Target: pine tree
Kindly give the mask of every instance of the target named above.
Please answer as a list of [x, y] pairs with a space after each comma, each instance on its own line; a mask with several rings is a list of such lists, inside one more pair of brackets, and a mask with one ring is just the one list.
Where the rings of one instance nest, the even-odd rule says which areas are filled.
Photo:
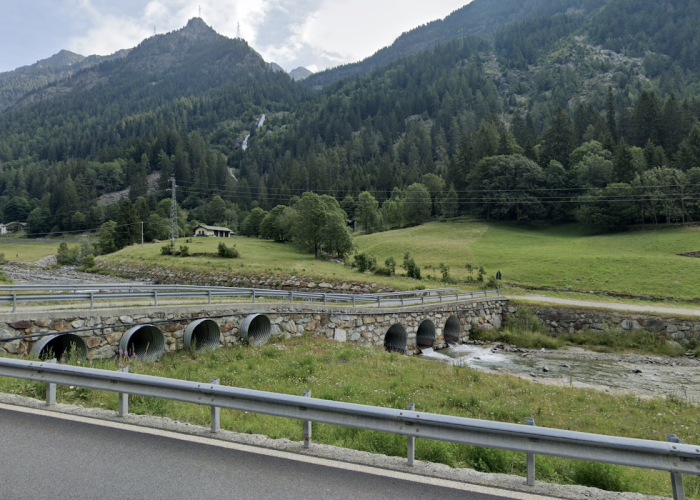
[[606, 119], [609, 133], [612, 139], [613, 143], [617, 143], [619, 139], [618, 136], [618, 131], [616, 115], [614, 98], [612, 90], [612, 87], [608, 87], [608, 95], [607, 108]]
[[543, 142], [542, 155], [540, 159], [542, 165], [548, 165], [551, 160], [556, 160], [568, 169], [569, 163], [569, 156], [575, 148], [575, 141], [573, 128], [571, 120], [569, 116], [563, 108], [557, 107], [553, 115], [549, 129], [544, 133]]

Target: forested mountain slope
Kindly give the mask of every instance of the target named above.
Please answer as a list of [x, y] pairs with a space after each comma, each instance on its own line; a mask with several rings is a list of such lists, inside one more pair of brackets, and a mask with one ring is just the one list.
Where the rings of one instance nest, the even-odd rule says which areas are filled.
[[[117, 207], [108, 207], [101, 216], [93, 201], [100, 194], [130, 187], [130, 199], [141, 202], [142, 221], [164, 196], [168, 177], [173, 173], [181, 186], [177, 197], [192, 219], [240, 226], [253, 211], [258, 216], [310, 190], [344, 201], [349, 216], [354, 209], [352, 197], [368, 190], [381, 206], [381, 227], [393, 227], [422, 220], [406, 213], [426, 189], [430, 207], [421, 218], [467, 214], [502, 220], [586, 221], [601, 229], [621, 229], [635, 223], [681, 222], [700, 219], [700, 75], [692, 62], [700, 34], [686, 26], [700, 25], [700, 14], [690, 0], [639, 1], [636, 10], [628, 0], [497, 2], [476, 1], [465, 8], [491, 13], [502, 26], [487, 36], [461, 36], [313, 91], [271, 68], [244, 41], [222, 38], [197, 18], [180, 31], [147, 39], [122, 60], [104, 63], [34, 93], [0, 116], [0, 209], [4, 220], [26, 220], [43, 209], [42, 229], [69, 230], [99, 226], [100, 220], [115, 218]], [[144, 177], [160, 170], [161, 190], [146, 199]], [[636, 16], [654, 17], [637, 40], [624, 37], [642, 23]], [[480, 30], [474, 14], [461, 30]], [[616, 24], [609, 18], [622, 13], [628, 17]], [[73, 220], [77, 206], [83, 217]]]
[[103, 61], [124, 57], [130, 50], [125, 49], [109, 56], [91, 56], [87, 57], [64, 50], [46, 59], [41, 60], [32, 65], [21, 67], [9, 72], [0, 73], [0, 111], [13, 105], [17, 102], [26, 94], [44, 87], [52, 83], [69, 77], [81, 70], [98, 64]]
[[372, 56], [361, 61], [333, 68], [316, 74], [308, 78], [305, 83], [309, 86], [320, 87], [347, 77], [366, 74], [374, 69], [403, 57], [409, 56], [456, 38], [474, 35], [491, 40], [501, 27], [525, 18], [538, 17], [549, 17], [558, 13], [576, 12], [592, 15], [608, 0], [474, 0], [443, 19], [433, 21], [402, 34], [391, 46], [383, 48]]

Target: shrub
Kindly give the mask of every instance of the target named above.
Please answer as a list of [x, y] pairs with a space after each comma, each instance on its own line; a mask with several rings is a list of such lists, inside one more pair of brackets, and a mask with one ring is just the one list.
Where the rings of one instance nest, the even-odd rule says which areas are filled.
[[440, 271], [442, 275], [442, 281], [446, 283], [450, 283], [454, 281], [453, 280], [450, 274], [450, 267], [443, 263], [440, 263], [439, 266]]
[[419, 280], [421, 279], [421, 273], [420, 268], [416, 265], [415, 260], [411, 257], [409, 252], [406, 252], [405, 256], [404, 254], [403, 268], [406, 272], [407, 277], [412, 278]]
[[218, 246], [218, 255], [223, 258], [236, 258], [240, 257], [240, 253], [237, 249], [235, 245], [232, 245], [232, 247], [228, 247], [224, 242], [220, 242]]
[[79, 256], [79, 249], [76, 247], [69, 248], [66, 242], [62, 242], [59, 246], [58, 250], [57, 263], [60, 265], [74, 265], [78, 262]]
[[173, 255], [175, 254], [174, 247], [174, 243], [171, 241], [170, 243], [161, 247], [161, 254], [164, 255]]
[[178, 251], [179, 256], [184, 257], [186, 257], [190, 255], [189, 251], [189, 247], [186, 245], [180, 245], [179, 252]]
[[396, 267], [396, 262], [394, 258], [390, 257], [385, 260], [385, 264], [386, 268], [389, 272], [389, 275], [395, 275]]
[[84, 256], [82, 260], [81, 267], [84, 269], [93, 269], [95, 266], [95, 259], [94, 255], [90, 254]]
[[356, 254], [353, 266], [357, 268], [359, 272], [363, 273], [367, 271], [372, 271], [376, 269], [376, 258], [369, 254], [365, 253], [361, 253], [357, 255]]
[[5, 255], [4, 253], [0, 253], [0, 265], [6, 264]]

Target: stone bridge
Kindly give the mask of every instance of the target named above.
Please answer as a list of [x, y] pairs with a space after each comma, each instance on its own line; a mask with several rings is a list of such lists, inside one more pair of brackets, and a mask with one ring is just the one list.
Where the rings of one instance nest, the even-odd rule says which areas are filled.
[[94, 359], [114, 358], [122, 349], [150, 359], [157, 359], [162, 353], [192, 347], [199, 349], [248, 342], [254, 345], [264, 344], [271, 337], [280, 338], [310, 334], [341, 342], [351, 342], [363, 346], [376, 346], [412, 355], [427, 347], [438, 348], [465, 341], [473, 327], [489, 329], [501, 327], [506, 313], [515, 311], [514, 307], [507, 307], [505, 298], [485, 298], [458, 302], [396, 308], [363, 308], [294, 304], [262, 304], [160, 307], [0, 314], [0, 338], [15, 340], [0, 343], [0, 352], [29, 357], [60, 356], [73, 345], [81, 355]]

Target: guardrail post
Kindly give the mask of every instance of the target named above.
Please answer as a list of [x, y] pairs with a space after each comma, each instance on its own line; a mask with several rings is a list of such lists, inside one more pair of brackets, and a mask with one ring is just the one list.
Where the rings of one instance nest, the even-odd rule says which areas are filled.
[[[407, 451], [407, 466], [414, 466], [415, 448], [415, 436], [408, 436], [407, 440], [408, 444]], [[411, 402], [408, 406], [408, 411], [415, 411], [415, 404]]]
[[[211, 433], [215, 433], [219, 432], [220, 428], [220, 407], [211, 406]], [[217, 378], [210, 383], [213, 385], [219, 385], [221, 380]]]
[[404, 298], [405, 297], [401, 296], [401, 307], [404, 307]]
[[208, 304], [211, 305], [211, 297], [212, 297], [211, 293], [212, 293], [210, 289], [208, 292]]
[[[674, 500], [685, 500], [684, 486], [683, 481], [682, 474], [671, 472], [671, 480]], [[667, 434], [667, 441], [670, 443], [681, 444], [683, 443], [676, 435], [672, 434]], [[672, 450], [677, 448], [672, 446]]]
[[15, 313], [17, 308], [16, 305], [16, 295], [13, 291], [12, 295], [13, 303], [13, 307], [12, 312]]
[[158, 304], [158, 297], [157, 290], [154, 290], [153, 295], [154, 293], [154, 304], [157, 308]]
[[352, 299], [352, 306], [355, 307], [356, 305], [355, 303], [356, 299], [356, 298], [353, 294]]
[[[526, 467], [527, 471], [527, 486], [535, 486], [535, 453], [526, 453], [527, 461]], [[530, 426], [536, 426], [535, 422], [533, 418], [526, 418], [526, 424]]]
[[323, 304], [326, 305], [327, 301], [327, 295], [325, 292], [323, 295]]
[[500, 289], [498, 289], [496, 290], [497, 294], [497, 297], [500, 297]]
[[438, 294], [439, 296], [439, 302], [442, 303], [442, 294]]
[[[53, 383], [46, 383], [46, 406], [52, 406], [56, 404], [56, 396], [57, 384]], [[57, 359], [55, 357], [54, 359], [46, 361], [48, 363], [53, 363], [53, 364], [57, 363]]]
[[[128, 393], [121, 393], [121, 391], [118, 395], [119, 399], [118, 414], [119, 417], [126, 417], [129, 412], [129, 401], [128, 397], [129, 397]], [[129, 373], [129, 367], [119, 368], [119, 372]]]
[[422, 303], [424, 306], [425, 302], [425, 295], [423, 295], [421, 297]]
[[290, 291], [290, 303], [293, 303], [293, 296], [294, 292], [292, 291]]
[[457, 303], [459, 300], [459, 294], [457, 293], [455, 293], [455, 299]]
[[[304, 448], [310, 448], [311, 442], [312, 432], [311, 421], [306, 421], [306, 419], [303, 423], [303, 437], [304, 445], [303, 443]], [[312, 391], [308, 390], [303, 393], [303, 397], [311, 398], [311, 392]]]
[[90, 309], [93, 310], [94, 308], [94, 293], [91, 292], [90, 295]]
[[252, 292], [252, 303], [255, 304], [256, 300], [255, 291], [254, 289]]

